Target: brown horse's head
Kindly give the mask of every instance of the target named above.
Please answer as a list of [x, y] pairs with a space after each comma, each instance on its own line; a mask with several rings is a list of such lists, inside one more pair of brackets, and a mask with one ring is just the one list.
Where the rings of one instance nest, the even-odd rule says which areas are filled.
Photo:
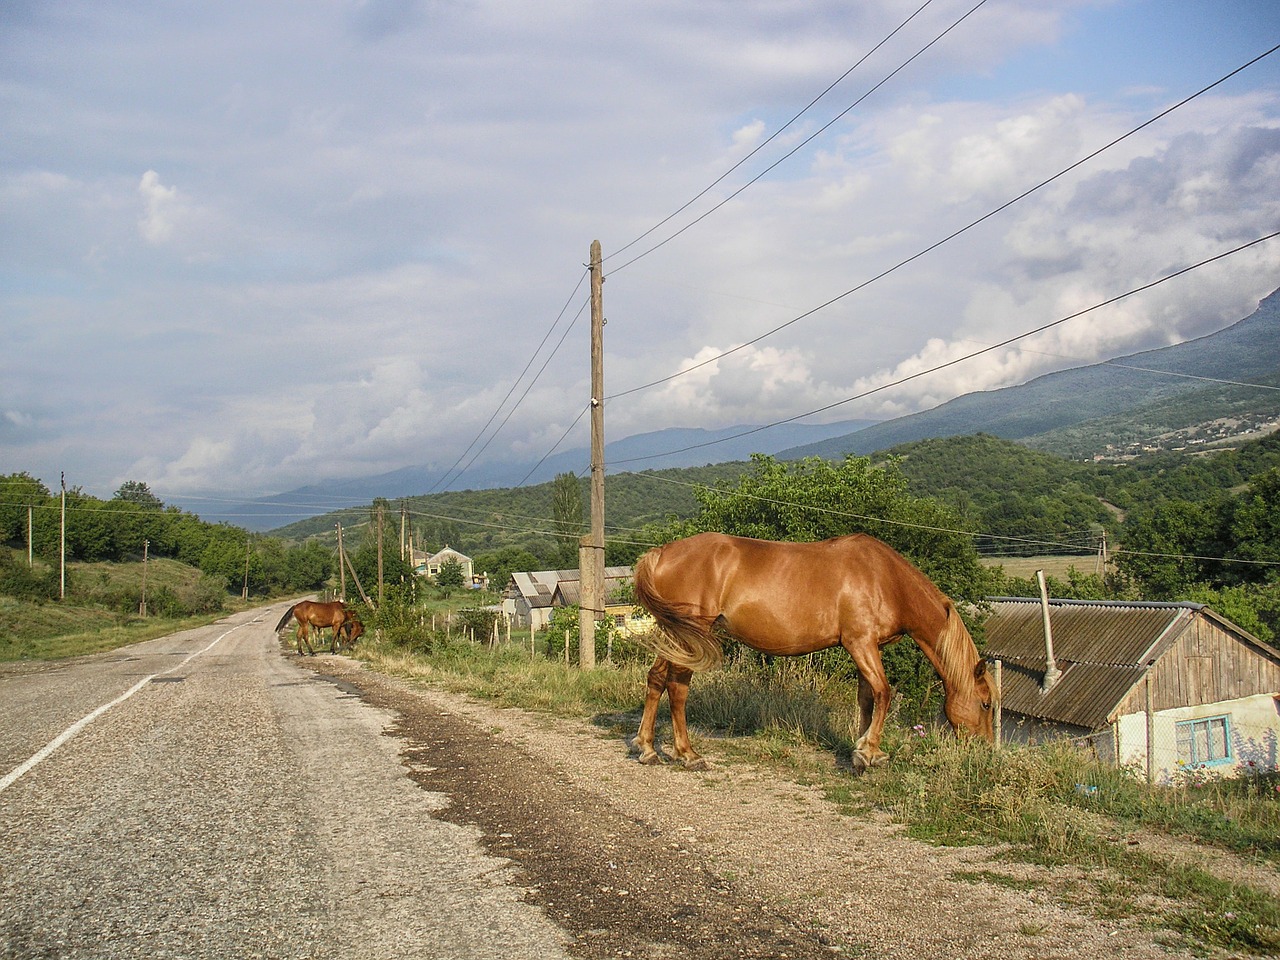
[[995, 697], [994, 686], [985, 661], [980, 659], [973, 668], [973, 681], [971, 689], [948, 692], [945, 702], [945, 711], [949, 721], [957, 733], [978, 736], [990, 741], [994, 739], [993, 723], [995, 708]]

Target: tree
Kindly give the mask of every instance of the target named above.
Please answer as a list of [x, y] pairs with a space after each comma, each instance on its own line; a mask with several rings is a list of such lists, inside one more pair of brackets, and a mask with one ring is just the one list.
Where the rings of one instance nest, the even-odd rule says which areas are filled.
[[1121, 550], [1116, 554], [1116, 563], [1121, 572], [1138, 584], [1150, 600], [1180, 600], [1191, 584], [1206, 580], [1206, 574], [1200, 557], [1215, 556], [1211, 533], [1216, 529], [1218, 512], [1214, 506], [1178, 500], [1165, 500], [1145, 510], [1134, 510], [1126, 519]]
[[24, 471], [0, 477], [0, 542], [25, 542], [27, 534], [28, 508], [32, 508], [33, 523], [40, 523], [46, 517], [35, 515], [48, 513], [51, 506], [49, 490], [43, 483]]
[[162, 510], [164, 506], [163, 502], [151, 492], [148, 485], [141, 481], [131, 480], [124, 483], [119, 487], [113, 496], [113, 500], [128, 502], [141, 507], [157, 510]]
[[495, 551], [477, 554], [472, 561], [475, 568], [489, 575], [491, 588], [499, 592], [504, 591], [512, 574], [518, 572], [536, 571], [543, 568], [542, 562], [533, 554], [526, 550], [514, 547], [505, 547]]
[[562, 539], [561, 566], [567, 569], [575, 568], [579, 565], [578, 555], [579, 541], [584, 529], [584, 515], [582, 489], [577, 476], [572, 472], [556, 474], [552, 488], [552, 500], [554, 528]]
[[462, 565], [458, 560], [451, 558], [442, 562], [439, 570], [435, 578], [436, 585], [447, 591], [464, 586], [465, 580]]
[[1273, 468], [1253, 477], [1246, 492], [1230, 506], [1228, 524], [1228, 535], [1232, 545], [1228, 554], [1231, 558], [1252, 563], [1228, 564], [1232, 580], [1262, 581], [1275, 578], [1280, 564], [1280, 468]]
[[708, 530], [772, 540], [815, 541], [852, 533], [871, 533], [909, 558], [949, 596], [979, 602], [986, 594], [991, 578], [979, 562], [970, 534], [964, 532], [959, 517], [933, 499], [912, 496], [895, 460], [875, 467], [869, 459], [850, 456], [838, 463], [815, 457], [786, 463], [758, 453], [752, 457], [754, 472], [740, 477], [735, 487], [725, 483], [695, 491], [702, 508], [697, 518], [668, 524], [659, 539], [668, 540]]

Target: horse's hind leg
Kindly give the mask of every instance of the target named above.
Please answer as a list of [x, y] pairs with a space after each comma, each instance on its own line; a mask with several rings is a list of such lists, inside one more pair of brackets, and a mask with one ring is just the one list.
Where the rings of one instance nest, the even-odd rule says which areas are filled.
[[302, 647], [304, 640], [309, 654], [314, 655], [314, 651], [310, 639], [310, 630], [308, 625], [305, 621], [300, 623], [297, 633], [297, 650], [300, 657], [302, 656]]
[[673, 744], [677, 755], [689, 770], [707, 770], [707, 763], [692, 747], [687, 729], [686, 716], [686, 706], [692, 669], [672, 666], [668, 669], [666, 687], [671, 710], [673, 733]]
[[639, 752], [639, 762], [649, 765], [661, 763], [661, 757], [654, 748], [654, 744], [657, 710], [663, 693], [667, 686], [667, 677], [670, 664], [664, 659], [657, 659], [651, 668], [647, 676], [645, 701], [641, 724], [635, 739], [635, 745]]

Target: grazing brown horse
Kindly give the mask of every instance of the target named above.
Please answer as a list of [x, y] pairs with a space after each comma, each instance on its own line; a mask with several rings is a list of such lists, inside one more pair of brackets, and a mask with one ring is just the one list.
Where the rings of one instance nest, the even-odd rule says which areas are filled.
[[311, 601], [302, 601], [287, 610], [275, 628], [277, 634], [293, 617], [298, 623], [296, 638], [298, 654], [302, 656], [302, 645], [305, 641], [309, 653], [315, 655], [310, 639], [311, 627], [319, 631], [330, 627], [333, 631], [330, 652], [337, 652], [343, 633], [349, 635], [352, 645], [363, 632], [363, 626], [355, 617], [354, 611], [349, 610], [341, 601], [322, 603]]
[[636, 741], [642, 763], [658, 763], [653, 737], [658, 705], [664, 690], [670, 699], [675, 754], [691, 769], [704, 769], [706, 763], [692, 748], [687, 731], [685, 709], [691, 673], [715, 667], [724, 655], [714, 628], [767, 655], [799, 655], [840, 645], [849, 652], [859, 671], [860, 728], [854, 758], [859, 771], [888, 761], [879, 745], [892, 694], [881, 660], [880, 648], [910, 634], [944, 682], [946, 716], [955, 730], [992, 739], [993, 685], [975, 645], [951, 600], [899, 553], [870, 535], [845, 536], [815, 543], [773, 542], [706, 532], [650, 550], [635, 564], [635, 599], [653, 615], [660, 629], [648, 642], [658, 657], [648, 675], [644, 713]]

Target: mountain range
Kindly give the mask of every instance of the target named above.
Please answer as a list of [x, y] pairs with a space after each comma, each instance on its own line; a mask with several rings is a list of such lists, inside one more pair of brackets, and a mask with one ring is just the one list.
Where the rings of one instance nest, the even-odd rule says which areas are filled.
[[[1020, 385], [963, 395], [931, 409], [883, 422], [855, 420], [823, 425], [740, 426], [718, 429], [674, 428], [631, 436], [606, 444], [605, 458], [612, 472], [695, 466], [746, 460], [754, 453], [766, 453], [785, 460], [813, 456], [828, 458], [870, 454], [915, 440], [981, 433], [1024, 443], [1096, 421], [1133, 415], [1207, 389], [1220, 393], [1229, 384], [1275, 382], [1280, 374], [1280, 290], [1265, 298], [1253, 314], [1218, 332], [1183, 343], [1043, 375]], [[189, 507], [209, 521], [225, 520], [253, 530], [273, 529], [293, 521], [383, 497], [391, 499], [428, 493], [445, 479], [440, 470], [414, 466], [375, 476], [328, 480], [257, 500], [222, 504], [219, 508]], [[547, 482], [562, 472], [580, 472], [590, 464], [589, 451], [573, 450], [547, 457], [541, 464], [498, 462], [474, 466], [464, 476], [468, 489], [489, 489]]]
[[[576, 449], [547, 457], [542, 463], [500, 461], [476, 465], [445, 485], [446, 472], [424, 466], [412, 466], [369, 477], [325, 480], [271, 496], [243, 501], [224, 501], [214, 508], [173, 497], [173, 505], [191, 510], [210, 522], [224, 521], [255, 531], [267, 530], [344, 507], [370, 503], [375, 497], [396, 498], [426, 494], [441, 485], [448, 489], [490, 489], [549, 482], [559, 473], [584, 471], [590, 464], [590, 450]], [[717, 429], [673, 428], [636, 435], [606, 443], [605, 459], [612, 472], [687, 467], [748, 460], [753, 453], [777, 454], [784, 449], [848, 435], [875, 422], [867, 420], [849, 420], [826, 424], [782, 424], [769, 427], [742, 425]]]
[[1047, 374], [1019, 385], [963, 395], [931, 409], [875, 424], [849, 434], [780, 451], [778, 459], [797, 459], [808, 456], [832, 458], [849, 454], [866, 455], [915, 440], [984, 433], [1004, 439], [1024, 441], [1091, 421], [1132, 412], [1209, 388], [1221, 392], [1223, 384], [1273, 381], [1280, 372], [1280, 290], [1265, 298], [1252, 315], [1215, 333], [1175, 345]]

